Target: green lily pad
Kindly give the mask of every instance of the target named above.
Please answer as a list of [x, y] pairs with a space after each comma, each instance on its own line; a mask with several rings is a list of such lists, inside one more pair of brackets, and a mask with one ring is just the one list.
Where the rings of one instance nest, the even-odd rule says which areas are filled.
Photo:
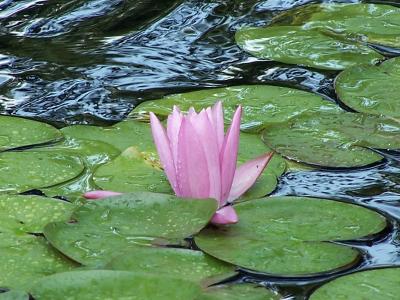
[[61, 195], [68, 198], [69, 200], [76, 201], [81, 199], [83, 193], [89, 191], [97, 189], [97, 188], [93, 181], [92, 176], [96, 168], [108, 162], [119, 155], [120, 151], [109, 144], [100, 141], [90, 140], [86, 140], [68, 137], [63, 144], [52, 146], [54, 147], [36, 149], [39, 151], [46, 151], [62, 153], [69, 155], [79, 155], [83, 161], [86, 167], [83, 173], [78, 177], [66, 182], [46, 188], [41, 189], [46, 195], [52, 197]]
[[217, 202], [212, 199], [192, 199], [178, 198], [172, 195], [138, 192], [94, 201], [90, 201], [85, 205], [77, 209], [72, 216], [73, 222], [67, 223], [63, 222], [51, 223], [47, 225], [44, 232], [47, 239], [60, 251], [69, 257], [85, 265], [96, 265], [107, 262], [122, 251], [126, 250], [130, 245], [134, 246], [138, 244], [150, 245], [160, 239], [175, 240], [180, 240], [201, 230], [209, 221], [217, 208]]
[[227, 286], [228, 285], [217, 286], [211, 287], [207, 289], [205, 293], [200, 296], [195, 299], [197, 300], [240, 300], [244, 299], [249, 300], [275, 300], [282, 299], [281, 296], [266, 289], [266, 288], [249, 284], [234, 284]]
[[179, 106], [182, 111], [186, 111], [193, 106], [197, 111], [203, 108], [214, 105], [219, 100], [223, 101], [224, 109], [224, 115], [226, 124], [230, 124], [235, 110], [238, 105], [242, 105], [244, 110], [241, 122], [241, 129], [248, 131], [258, 131], [267, 125], [282, 122], [287, 120], [306, 111], [342, 111], [338, 106], [325, 100], [320, 96], [304, 91], [283, 87], [264, 85], [244, 85], [224, 88], [207, 89], [181, 94], [170, 95], [158, 100], [148, 101], [142, 103], [135, 108], [131, 113], [131, 117], [138, 119], [149, 120], [149, 112], [153, 112], [160, 117], [165, 117], [171, 113], [174, 105]]
[[341, 70], [355, 65], [366, 64], [375, 64], [384, 57], [370, 48], [362, 44], [328, 35], [327, 33], [316, 30], [306, 30], [299, 26], [271, 26], [263, 28], [245, 28], [238, 31], [235, 36], [237, 44], [245, 51], [259, 58], [268, 59], [290, 64], [295, 64], [330, 70]]
[[59, 130], [48, 124], [26, 119], [22, 118], [7, 116], [0, 116], [0, 151], [16, 148], [47, 143], [63, 138], [63, 136]]
[[126, 252], [112, 260], [106, 267], [108, 269], [139, 272], [170, 276], [198, 282], [206, 280], [208, 284], [214, 283], [236, 274], [234, 266], [222, 262], [199, 251], [195, 251], [183, 249], [167, 248], [159, 248], [138, 246]]
[[361, 112], [378, 115], [382, 115], [395, 118], [400, 120], [400, 105], [397, 100], [398, 96], [400, 90], [397, 83], [400, 79], [400, 58], [394, 58], [384, 62], [378, 66], [357, 66], [347, 69], [340, 73], [335, 82], [335, 87], [340, 100], [348, 106], [356, 111]]
[[139, 274], [132, 272], [104, 270], [95, 270], [91, 271], [82, 271], [68, 272], [52, 275], [39, 281], [30, 291], [34, 298], [38, 300], [55, 299], [91, 299], [95, 300], [108, 299], [129, 299], [152, 300], [179, 299], [193, 299], [202, 292], [200, 286], [190, 281], [179, 279], [147, 274]]
[[263, 134], [263, 140], [270, 147], [285, 157], [310, 164], [314, 165], [330, 167], [359, 167], [369, 165], [381, 161], [384, 157], [368, 149], [362, 147], [371, 147], [391, 149], [399, 147], [399, 138], [390, 131], [394, 128], [382, 126], [382, 124], [394, 124], [394, 122], [377, 117], [350, 113], [332, 114], [305, 114], [288, 122], [267, 128]]
[[24, 290], [33, 284], [42, 277], [59, 272], [69, 271], [76, 267], [76, 264], [66, 259], [48, 245], [47, 241], [43, 238], [25, 234], [15, 235], [8, 233], [0, 232], [0, 273], [2, 274], [0, 278], [0, 287], [9, 288], [14, 288]]
[[323, 3], [325, 4], [316, 4], [310, 5], [285, 12], [275, 18], [274, 23], [286, 22], [289, 20], [291, 25], [303, 25], [304, 28], [317, 28], [320, 30], [326, 30], [354, 39], [365, 42], [383, 45], [391, 47], [400, 47], [400, 8], [395, 6], [380, 4], [365, 4], [361, 3], [343, 4]]
[[400, 292], [400, 268], [385, 268], [354, 273], [349, 275], [343, 276], [332, 281], [331, 281], [319, 288], [311, 295], [310, 300], [327, 300], [346, 299], [359, 300], [370, 299], [379, 300], [398, 299]]
[[122, 151], [134, 145], [140, 152], [155, 152], [155, 148], [149, 124], [131, 120], [127, 120], [109, 127], [105, 127], [82, 125], [77, 125], [66, 127], [61, 130], [65, 136], [73, 139], [84, 140], [93, 140], [103, 142], [111, 145], [121, 151]]
[[159, 165], [159, 161], [153, 158], [156, 154], [148, 156], [146, 154], [140, 153], [135, 147], [130, 147], [124, 151], [121, 155], [109, 163], [99, 167], [94, 174], [94, 181], [97, 186], [105, 190], [111, 190], [121, 192], [126, 192], [145, 191], [163, 193], [173, 193], [169, 183], [163, 171]]
[[68, 220], [75, 206], [67, 202], [54, 199], [37, 196], [7, 195], [0, 195], [0, 232], [8, 232], [10, 231], [16, 233], [20, 232], [35, 233], [42, 233], [44, 227], [47, 223], [55, 221]]
[[29, 296], [27, 292], [16, 290], [11, 290], [11, 291], [0, 293], [0, 300], [29, 300]]
[[196, 244], [205, 252], [222, 260], [254, 271], [268, 273], [279, 276], [308, 276], [323, 272], [331, 272], [349, 266], [358, 261], [358, 252], [352, 248], [323, 241], [336, 240], [345, 240], [361, 238], [381, 232], [386, 226], [386, 219], [376, 212], [357, 206], [329, 200], [298, 197], [275, 197], [255, 200], [235, 205], [236, 210], [239, 216], [240, 222], [233, 226], [215, 229], [211, 228], [204, 230], [195, 237]]
[[56, 151], [52, 152], [28, 151], [22, 152], [4, 152], [0, 154], [0, 191], [10, 193], [18, 193], [33, 189], [51, 186], [57, 184], [67, 181], [76, 177], [83, 171], [84, 166], [80, 158], [76, 156], [65, 155]]

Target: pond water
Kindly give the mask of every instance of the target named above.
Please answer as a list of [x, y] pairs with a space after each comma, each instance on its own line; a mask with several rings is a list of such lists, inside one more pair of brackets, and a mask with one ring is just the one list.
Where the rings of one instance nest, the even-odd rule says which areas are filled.
[[[261, 26], [268, 24], [272, 17], [283, 10], [307, 3], [316, 3], [322, 1], [292, 0], [239, 1], [233, 0], [195, 1], [116, 0], [64, 1], [24, 0], [20, 1], [4, 0], [0, 2], [0, 108], [2, 113], [28, 117], [44, 121], [59, 126], [78, 123], [100, 125], [109, 124], [122, 120], [138, 103], [170, 94], [210, 87], [218, 87], [242, 84], [270, 84], [292, 87], [321, 94], [331, 101], [336, 101], [333, 81], [338, 72], [313, 70], [254, 58], [241, 50], [234, 41], [234, 32], [243, 25]], [[360, 241], [346, 243], [362, 250], [364, 258], [355, 268], [346, 272], [380, 266], [400, 265], [400, 238], [399, 233], [400, 205], [400, 154], [395, 152], [385, 153], [386, 161], [378, 165], [365, 169], [335, 170], [289, 173], [283, 176], [274, 195], [295, 195], [330, 198], [364, 205], [385, 214], [392, 224], [390, 230], [375, 238], [375, 242], [367, 244]], [[275, 278], [242, 272], [237, 280], [261, 283], [279, 291], [288, 298], [303, 299], [317, 286], [342, 273], [300, 280]], [[395, 5], [396, 1], [378, 1]], [[358, 1], [335, 1], [340, 3]]]

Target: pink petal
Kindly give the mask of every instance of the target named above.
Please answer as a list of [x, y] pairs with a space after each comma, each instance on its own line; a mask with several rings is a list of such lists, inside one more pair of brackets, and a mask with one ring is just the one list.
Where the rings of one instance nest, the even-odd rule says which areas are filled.
[[180, 128], [182, 121], [183, 116], [182, 115], [178, 107], [174, 106], [172, 114], [168, 116], [167, 125], [167, 135], [170, 142], [170, 148], [171, 150], [175, 168], [176, 171], [176, 167], [178, 148], [178, 141]]
[[92, 191], [84, 193], [84, 198], [89, 199], [100, 199], [113, 196], [122, 195], [122, 193], [110, 191], [96, 190], [97, 191]]
[[170, 183], [176, 194], [177, 192], [177, 183], [175, 166], [170, 147], [169, 140], [167, 136], [164, 128], [161, 123], [158, 119], [154, 114], [155, 113], [150, 112], [150, 116], [151, 126], [154, 142], [155, 142], [159, 157], [165, 172]]
[[220, 152], [221, 151], [224, 139], [224, 122], [223, 115], [222, 102], [218, 101], [213, 107], [209, 107], [206, 109], [208, 117], [212, 125], [214, 130], [217, 137], [218, 148]]
[[257, 179], [261, 174], [273, 156], [273, 152], [270, 152], [247, 162], [238, 167], [236, 170], [232, 185], [229, 196], [227, 201], [230, 202], [238, 198], [243, 194], [254, 184]]
[[178, 142], [177, 180], [179, 188], [179, 192], [178, 196], [193, 198], [208, 198], [210, 189], [208, 168], [206, 156], [203, 149], [202, 142], [199, 138], [189, 118], [183, 118], [180, 130]]
[[196, 132], [198, 137], [201, 142], [201, 145], [205, 154], [207, 167], [209, 176], [209, 184], [210, 188], [208, 197], [216, 199], [219, 201], [221, 196], [221, 185], [220, 162], [219, 151], [217, 141], [217, 137], [209, 119], [206, 111], [202, 110], [198, 115], [191, 117], [191, 123]]
[[214, 215], [211, 220], [211, 223], [217, 225], [221, 225], [234, 224], [238, 222], [238, 217], [236, 213], [236, 212], [232, 206], [225, 206], [217, 211]]
[[237, 156], [239, 144], [240, 130], [240, 122], [242, 109], [240, 105], [236, 111], [233, 118], [232, 123], [225, 137], [225, 138], [221, 154], [221, 189], [222, 193], [221, 198], [222, 201], [221, 206], [225, 203], [229, 195], [235, 173], [237, 161]]

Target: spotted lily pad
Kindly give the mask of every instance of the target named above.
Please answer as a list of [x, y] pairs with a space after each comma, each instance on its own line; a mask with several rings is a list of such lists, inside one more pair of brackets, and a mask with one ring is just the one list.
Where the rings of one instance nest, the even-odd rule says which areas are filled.
[[68, 220], [74, 208], [74, 205], [64, 201], [37, 196], [7, 195], [0, 195], [0, 230], [3, 232], [9, 232], [10, 229], [14, 232], [41, 233], [44, 227], [47, 223], [55, 221]]
[[58, 252], [51, 248], [43, 237], [27, 234], [28, 232], [37, 233], [43, 232], [43, 228], [48, 222], [55, 221], [68, 220], [74, 205], [59, 200], [35, 196], [1, 195], [0, 200], [0, 273], [0, 287], [24, 289], [41, 277], [54, 273], [70, 270], [75, 267], [75, 264], [61, 256]]
[[239, 104], [243, 106], [244, 110], [241, 123], [241, 130], [256, 131], [261, 129], [267, 125], [282, 122], [287, 120], [306, 111], [341, 111], [338, 106], [325, 100], [321, 97], [311, 93], [289, 88], [283, 87], [264, 85], [243, 85], [224, 88], [207, 89], [181, 94], [170, 95], [158, 100], [143, 102], [132, 111], [131, 116], [134, 118], [148, 120], [150, 111], [155, 113], [160, 117], [165, 117], [171, 113], [174, 105], [179, 106], [182, 111], [186, 111], [192, 106], [197, 110], [211, 106], [217, 101], [223, 101], [225, 122], [230, 125], [235, 109]]
[[62, 131], [65, 136], [72, 139], [87, 140], [93, 140], [103, 142], [111, 145], [121, 151], [122, 151], [134, 145], [140, 152], [155, 152], [155, 148], [151, 133], [151, 130], [149, 124], [131, 120], [127, 120], [108, 127], [81, 125], [76, 125], [63, 128]]
[[155, 153], [149, 156], [144, 153], [139, 152], [135, 147], [130, 147], [124, 151], [121, 155], [109, 163], [98, 168], [94, 175], [94, 181], [97, 186], [105, 190], [111, 190], [121, 192], [126, 192], [145, 191], [163, 193], [173, 193], [172, 189], [164, 173], [159, 164], [158, 159], [154, 159]]
[[400, 58], [394, 58], [384, 62], [378, 66], [357, 66], [347, 69], [340, 73], [335, 82], [335, 87], [341, 101], [354, 110], [361, 112], [378, 115], [383, 115], [395, 118], [400, 120], [400, 105], [397, 100], [400, 89], [397, 83], [400, 79]]
[[130, 245], [144, 244], [149, 245], [161, 239], [180, 240], [197, 232], [208, 223], [217, 208], [217, 201], [210, 199], [192, 199], [178, 198], [172, 195], [138, 192], [89, 202], [76, 210], [72, 216], [73, 222], [60, 222], [48, 224], [45, 229], [45, 236], [57, 249], [69, 257], [85, 265], [97, 265], [109, 261], [121, 251], [125, 251]]
[[334, 70], [341, 70], [355, 65], [366, 64], [375, 64], [384, 57], [370, 48], [360, 43], [331, 36], [325, 32], [309, 29], [307, 30], [299, 26], [270, 26], [263, 28], [245, 28], [238, 31], [235, 36], [237, 44], [245, 51], [257, 57], [268, 59], [290, 64], [296, 64], [323, 69]]
[[0, 192], [17, 193], [32, 189], [46, 187], [61, 183], [77, 177], [83, 170], [84, 166], [79, 157], [75, 156], [65, 155], [56, 151], [53, 152], [26, 151], [22, 152], [4, 152], [0, 154]]
[[147, 274], [138, 274], [133, 272], [105, 270], [95, 270], [93, 271], [82, 271], [68, 272], [52, 275], [39, 281], [30, 291], [34, 298], [38, 300], [53, 299], [129, 299], [152, 300], [179, 299], [193, 299], [202, 292], [199, 285], [187, 280]]
[[161, 275], [171, 276], [197, 282], [207, 280], [208, 285], [236, 274], [234, 271], [234, 266], [224, 263], [209, 256], [199, 251], [195, 251], [183, 249], [146, 247], [138, 246], [112, 260], [106, 267], [110, 269], [117, 270], [151, 273]]
[[6, 292], [0, 293], [0, 300], [29, 300], [29, 296], [27, 292], [16, 290], [12, 290]]
[[400, 293], [400, 268], [387, 268], [383, 269], [379, 269], [354, 273], [336, 279], [324, 285], [318, 289], [311, 295], [310, 300], [328, 300], [345, 299], [360, 300], [369, 299], [380, 300], [397, 299]]
[[332, 272], [351, 265], [358, 260], [358, 252], [352, 248], [323, 241], [356, 239], [378, 233], [386, 227], [386, 221], [384, 217], [373, 211], [357, 206], [329, 200], [298, 197], [274, 197], [249, 201], [235, 206], [240, 222], [233, 226], [222, 228], [207, 228], [195, 237], [196, 244], [205, 252], [222, 260], [254, 271], [268, 273], [279, 276], [306, 276], [324, 272]]
[[22, 118], [7, 116], [0, 116], [0, 151], [16, 148], [33, 145], [43, 144], [63, 138], [63, 136], [59, 130], [48, 124], [26, 119]]
[[195, 299], [198, 300], [240, 300], [244, 299], [249, 300], [277, 300], [283, 298], [279, 295], [270, 291], [263, 287], [249, 284], [235, 284], [229, 285], [215, 286], [208, 288], [205, 293]]
[[2, 274], [0, 278], [0, 287], [8, 288], [25, 289], [33, 284], [42, 277], [55, 273], [67, 271], [71, 270], [76, 267], [76, 264], [66, 259], [50, 246], [44, 238], [25, 234], [23, 235], [14, 235], [2, 232], [0, 235], [0, 273]]
[[120, 154], [120, 151], [109, 144], [100, 141], [79, 139], [67, 137], [64, 143], [46, 148], [35, 149], [38, 151], [46, 151], [62, 153], [69, 155], [79, 155], [85, 164], [85, 170], [80, 176], [72, 180], [46, 188], [41, 189], [46, 195], [51, 197], [56, 196], [63, 196], [73, 201], [80, 199], [83, 193], [88, 191], [97, 189], [97, 188], [93, 181], [92, 176], [96, 168], [116, 157]]
[[323, 3], [325, 4], [316, 4], [305, 6], [285, 12], [275, 18], [273, 23], [288, 22], [292, 25], [303, 25], [304, 28], [316, 28], [320, 30], [330, 31], [337, 34], [344, 36], [350, 39], [354, 39], [365, 42], [394, 47], [400, 47], [400, 8], [395, 6], [380, 4], [365, 4], [361, 3], [345, 4]]
[[375, 163], [381, 161], [384, 157], [364, 147], [371, 147], [385, 149], [396, 149], [400, 148], [400, 141], [398, 135], [400, 129], [400, 125], [395, 121], [376, 116], [350, 113], [332, 114], [321, 114], [305, 114], [288, 122], [267, 128], [263, 134], [263, 140], [270, 147], [285, 157], [295, 160], [315, 165], [330, 167], [359, 167]]

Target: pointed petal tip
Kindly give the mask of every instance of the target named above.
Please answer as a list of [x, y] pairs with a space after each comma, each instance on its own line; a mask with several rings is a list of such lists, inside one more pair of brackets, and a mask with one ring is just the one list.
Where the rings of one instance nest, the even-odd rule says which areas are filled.
[[231, 202], [243, 195], [246, 191], [252, 187], [258, 178], [262, 173], [268, 164], [271, 160], [275, 152], [270, 152], [262, 155], [253, 159], [248, 161], [237, 168], [235, 174], [227, 201], [227, 202]]
[[84, 198], [92, 200], [100, 199], [114, 196], [121, 195], [122, 195], [122, 193], [111, 191], [96, 190], [94, 191], [87, 192], [83, 194]]
[[239, 220], [238, 216], [233, 206], [225, 206], [217, 211], [214, 215], [211, 220], [211, 223], [215, 225], [223, 225], [236, 224]]

